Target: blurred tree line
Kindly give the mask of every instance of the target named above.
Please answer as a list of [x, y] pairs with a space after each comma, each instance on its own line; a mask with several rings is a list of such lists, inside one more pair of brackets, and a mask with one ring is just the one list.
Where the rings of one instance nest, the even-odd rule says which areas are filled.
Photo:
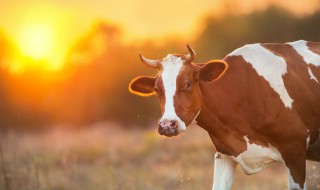
[[298, 17], [291, 14], [291, 13], [276, 7], [271, 7], [264, 11], [254, 12], [247, 15], [227, 15], [222, 18], [208, 17], [204, 23], [205, 26], [203, 31], [196, 40], [197, 50], [201, 52], [205, 60], [213, 57], [222, 59], [229, 53], [238, 48], [246, 44], [259, 43], [282, 43], [299, 40], [301, 39], [309, 41], [320, 41], [320, 11], [304, 17]]
[[249, 43], [266, 42], [287, 42], [302, 39], [313, 41], [320, 41], [320, 11], [306, 17], [296, 17], [281, 9], [272, 7], [266, 10], [245, 15], [225, 15], [221, 17], [208, 16], [203, 22], [204, 28], [192, 42], [179, 39], [168, 39], [162, 43], [151, 40], [137, 43], [125, 44], [121, 42], [121, 30], [117, 27], [101, 21], [97, 22], [78, 42], [70, 51], [66, 60], [64, 68], [58, 71], [44, 72], [39, 68], [33, 67], [19, 74], [11, 73], [6, 67], [14, 57], [14, 49], [8, 39], [0, 32], [0, 62], [2, 66], [0, 70], [0, 129], [32, 129], [37, 130], [61, 124], [72, 124], [70, 126], [86, 126], [91, 123], [107, 120], [118, 122], [128, 127], [137, 126], [145, 127], [155, 122], [160, 115], [160, 111], [156, 97], [142, 98], [128, 93], [128, 85], [133, 78], [140, 75], [155, 75], [157, 71], [146, 67], [141, 63], [138, 57], [139, 50], [147, 57], [152, 59], [163, 58], [169, 53], [187, 53], [184, 45], [189, 42], [197, 52], [196, 62], [205, 62], [211, 59], [221, 59], [235, 49]]

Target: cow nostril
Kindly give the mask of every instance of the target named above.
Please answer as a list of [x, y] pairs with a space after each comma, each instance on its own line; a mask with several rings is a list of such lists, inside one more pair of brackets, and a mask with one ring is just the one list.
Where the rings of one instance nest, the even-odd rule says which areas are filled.
[[160, 129], [161, 128], [165, 128], [167, 124], [166, 125], [166, 121], [161, 121], [159, 124]]
[[176, 127], [177, 125], [177, 121], [173, 120], [170, 121], [170, 126], [172, 127]]

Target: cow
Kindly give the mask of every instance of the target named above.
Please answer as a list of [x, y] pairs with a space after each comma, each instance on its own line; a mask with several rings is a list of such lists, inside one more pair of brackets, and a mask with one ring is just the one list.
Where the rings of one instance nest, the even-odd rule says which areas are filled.
[[162, 113], [158, 127], [159, 135], [175, 136], [186, 130], [189, 125], [194, 121], [209, 134], [215, 149], [213, 189], [218, 190], [230, 189], [232, 185], [236, 166], [239, 164], [246, 174], [256, 174], [269, 164], [276, 162], [283, 162], [287, 168], [289, 189], [306, 189], [306, 160], [320, 161], [320, 42], [309, 42], [302, 40], [288, 43], [258, 43], [243, 46], [230, 53], [222, 60], [212, 60], [205, 63], [194, 63], [195, 51], [187, 44], [189, 54], [170, 54], [163, 59], [154, 60], [148, 59], [139, 54], [141, 61], [149, 67], [159, 69], [155, 77], [141, 76], [132, 80], [129, 86], [130, 92], [142, 96], [158, 95], [159, 101]]

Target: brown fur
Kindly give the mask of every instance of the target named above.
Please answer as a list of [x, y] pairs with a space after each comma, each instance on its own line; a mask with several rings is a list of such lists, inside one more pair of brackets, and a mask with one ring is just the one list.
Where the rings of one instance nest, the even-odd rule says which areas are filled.
[[315, 53], [320, 55], [320, 42], [307, 42], [307, 47], [308, 45], [309, 49]]

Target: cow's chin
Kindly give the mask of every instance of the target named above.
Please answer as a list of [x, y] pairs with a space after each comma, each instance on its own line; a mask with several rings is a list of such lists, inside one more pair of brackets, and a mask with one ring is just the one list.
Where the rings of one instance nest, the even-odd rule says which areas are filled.
[[175, 130], [172, 130], [164, 132], [159, 131], [159, 134], [163, 136], [170, 137], [178, 136], [181, 132], [179, 132]]
[[159, 131], [159, 134], [163, 136], [170, 137], [178, 136], [180, 133], [177, 132], [173, 133], [160, 133]]

